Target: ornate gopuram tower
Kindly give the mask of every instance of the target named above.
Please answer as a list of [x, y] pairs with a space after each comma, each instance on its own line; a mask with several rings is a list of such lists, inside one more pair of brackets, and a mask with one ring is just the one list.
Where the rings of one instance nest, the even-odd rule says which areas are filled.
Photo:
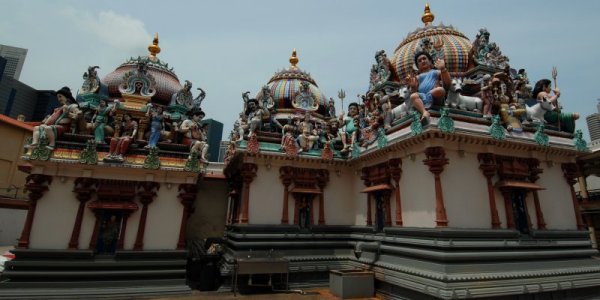
[[29, 197], [29, 208], [24, 228], [15, 250], [16, 259], [7, 263], [0, 289], [2, 297], [16, 298], [55, 297], [81, 298], [90, 296], [117, 297], [190, 292], [186, 282], [186, 266], [189, 240], [216, 233], [198, 229], [198, 215], [208, 215], [204, 208], [212, 205], [218, 237], [222, 235], [226, 201], [226, 182], [222, 174], [222, 165], [208, 163], [205, 156], [208, 145], [202, 119], [205, 115], [200, 105], [205, 96], [203, 89], [195, 99], [192, 94], [192, 83], [186, 80], [183, 87], [172, 68], [158, 58], [159, 42], [157, 34], [149, 48], [150, 55], [129, 59], [102, 79], [98, 75], [98, 66], [88, 67], [80, 93], [74, 98], [66, 86], [57, 93], [61, 107], [46, 121], [34, 128], [33, 139], [24, 156], [29, 164], [20, 168], [29, 174], [26, 185]]
[[[558, 111], [559, 99], [550, 80], [528, 81], [526, 70], [514, 70], [483, 27], [473, 41], [451, 26], [433, 24], [434, 17], [427, 5], [423, 18], [424, 26], [408, 34], [389, 59], [383, 50], [377, 52], [370, 73], [370, 85], [360, 103], [345, 103], [337, 113], [310, 75], [297, 67], [298, 58], [294, 50], [290, 67], [275, 74], [252, 99], [245, 92], [242, 111], [232, 133], [224, 170], [229, 186], [225, 255], [221, 271], [225, 279], [237, 274], [237, 285], [241, 289], [260, 282], [261, 278], [252, 272], [255, 263], [280, 272], [274, 265], [283, 265], [288, 269], [290, 287], [327, 286], [330, 270], [357, 269], [374, 272], [376, 295], [384, 299], [438, 299], [477, 298], [499, 299], [553, 297], [569, 299], [600, 294], [600, 261], [592, 257], [599, 252], [591, 247], [590, 234], [584, 225], [573, 186], [579, 176], [576, 159], [587, 151], [580, 133], [573, 130], [578, 114]], [[344, 102], [345, 92], [339, 91], [338, 96]]]

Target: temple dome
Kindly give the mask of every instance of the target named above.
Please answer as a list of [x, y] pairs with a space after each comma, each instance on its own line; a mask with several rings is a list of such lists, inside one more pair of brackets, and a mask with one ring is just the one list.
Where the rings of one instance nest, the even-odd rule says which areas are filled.
[[179, 91], [183, 88], [177, 76], [169, 65], [156, 57], [160, 50], [158, 46], [158, 36], [156, 36], [152, 45], [148, 47], [150, 54], [147, 56], [139, 56], [136, 58], [131, 57], [112, 72], [108, 74], [101, 80], [108, 88], [109, 97], [114, 98], [121, 98], [121, 94], [118, 86], [122, 84], [126, 74], [137, 69], [140, 62], [146, 63], [147, 69], [147, 74], [151, 75], [155, 80], [155, 84], [154, 88], [157, 92], [152, 97], [152, 102], [161, 104], [168, 105], [173, 94]]
[[422, 19], [426, 26], [417, 29], [409, 34], [399, 45], [395, 50], [392, 64], [397, 75], [402, 81], [413, 70], [414, 62], [414, 56], [423, 38], [428, 38], [432, 44], [433, 48], [441, 42], [443, 43], [439, 50], [443, 55], [448, 71], [452, 73], [457, 73], [467, 71], [469, 60], [469, 54], [472, 44], [466, 36], [451, 26], [446, 26], [442, 24], [435, 26], [431, 24], [433, 17], [429, 10], [429, 6], [427, 5]]
[[[310, 74], [296, 67], [297, 59], [295, 49], [290, 59], [291, 65], [289, 68], [275, 73], [267, 83], [274, 101], [274, 108], [278, 111], [289, 109], [290, 110], [296, 110], [292, 103], [303, 82], [307, 82], [310, 90], [315, 99], [319, 105], [317, 112], [323, 114], [326, 112], [327, 97], [322, 93], [314, 79], [310, 75]], [[256, 98], [258, 99], [262, 98], [263, 90], [262, 89], [257, 93]]]

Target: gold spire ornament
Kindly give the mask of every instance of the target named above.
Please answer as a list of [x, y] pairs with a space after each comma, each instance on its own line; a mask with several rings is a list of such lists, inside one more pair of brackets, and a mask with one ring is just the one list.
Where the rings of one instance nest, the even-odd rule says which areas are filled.
[[423, 16], [421, 17], [422, 21], [425, 25], [426, 26], [430, 25], [433, 21], [435, 17], [434, 14], [432, 14], [430, 10], [429, 3], [426, 3]]
[[161, 51], [160, 47], [158, 46], [159, 42], [159, 38], [158, 33], [156, 33], [154, 38], [152, 44], [148, 46], [148, 49], [150, 53], [150, 55], [149, 55], [152, 60], [155, 60], [156, 59], [156, 55]]
[[297, 59], [296, 49], [294, 47], [292, 54], [292, 55], [289, 60], [289, 61], [291, 64], [291, 69], [295, 69], [297, 68], [296, 65], [299, 61], [298, 57]]

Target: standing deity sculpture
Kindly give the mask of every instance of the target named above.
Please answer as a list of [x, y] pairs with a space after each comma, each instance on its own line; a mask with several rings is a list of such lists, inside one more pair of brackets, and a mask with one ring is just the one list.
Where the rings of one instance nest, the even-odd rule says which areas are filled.
[[107, 126], [110, 115], [111, 117], [115, 112], [119, 101], [115, 99], [115, 103], [110, 107], [105, 99], [101, 99], [99, 104], [93, 116], [91, 121], [94, 132], [95, 142], [98, 144], [106, 144], [104, 139], [105, 135], [105, 127]]
[[355, 102], [349, 104], [347, 116], [340, 114], [339, 118], [341, 126], [340, 131], [341, 129], [340, 135], [342, 140], [343, 146], [342, 153], [352, 152], [357, 135], [357, 133], [360, 129], [360, 125], [354, 121], [358, 119], [359, 109], [359, 105]]
[[147, 109], [146, 116], [150, 118], [150, 135], [148, 139], [148, 143], [144, 148], [156, 148], [159, 140], [161, 136], [161, 132], [164, 127], [164, 121], [165, 115], [164, 115], [162, 106], [157, 106], [155, 109], [149, 102]]

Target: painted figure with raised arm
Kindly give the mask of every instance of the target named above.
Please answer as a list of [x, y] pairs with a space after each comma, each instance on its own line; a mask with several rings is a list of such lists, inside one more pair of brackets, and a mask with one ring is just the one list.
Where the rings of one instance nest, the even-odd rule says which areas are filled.
[[[411, 103], [421, 115], [421, 119], [429, 117], [429, 112], [426, 110], [431, 107], [435, 100], [442, 100], [446, 93], [444, 86], [445, 87], [449, 87], [451, 83], [450, 75], [445, 66], [445, 61], [442, 59], [437, 59], [434, 64], [433, 60], [430, 54], [426, 52], [418, 52], [414, 57], [415, 64], [416, 64], [419, 71], [419, 75], [409, 75], [406, 79], [412, 93], [409, 100]], [[443, 87], [439, 85], [440, 78], [443, 83], [444, 87]]]
[[148, 145], [144, 148], [155, 148], [160, 138], [162, 129], [164, 128], [163, 124], [164, 118], [163, 109], [161, 106], [157, 106], [154, 110], [151, 104], [149, 102], [147, 111], [146, 116], [151, 118], [150, 123], [151, 121], [150, 128], [150, 135], [148, 139]]
[[208, 124], [202, 124], [201, 121], [205, 116], [205, 114], [202, 110], [194, 109], [189, 112], [190, 118], [183, 121], [180, 127], [179, 132], [184, 133], [183, 144], [190, 146], [190, 155], [195, 152], [200, 153], [200, 162], [207, 162], [206, 155], [208, 148], [207, 138], [206, 134], [205, 129]]
[[92, 128], [94, 131], [95, 142], [98, 144], [105, 144], [105, 126], [107, 125], [109, 116], [115, 113], [118, 104], [118, 100], [115, 100], [115, 104], [112, 106], [108, 106], [106, 99], [101, 99], [99, 105], [96, 109], [96, 111], [92, 118]]

